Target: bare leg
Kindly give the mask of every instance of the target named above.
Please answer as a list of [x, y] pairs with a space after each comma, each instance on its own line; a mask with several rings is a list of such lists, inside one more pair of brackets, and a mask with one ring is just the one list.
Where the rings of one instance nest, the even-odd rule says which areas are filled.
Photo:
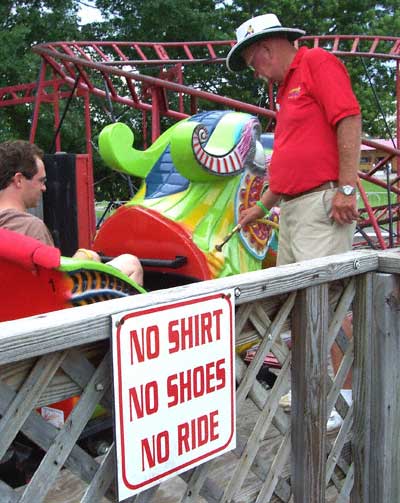
[[107, 263], [107, 264], [112, 266], [118, 269], [125, 274], [139, 285], [143, 285], [143, 269], [141, 264], [139, 260], [135, 255], [127, 254], [123, 254], [116, 257]]

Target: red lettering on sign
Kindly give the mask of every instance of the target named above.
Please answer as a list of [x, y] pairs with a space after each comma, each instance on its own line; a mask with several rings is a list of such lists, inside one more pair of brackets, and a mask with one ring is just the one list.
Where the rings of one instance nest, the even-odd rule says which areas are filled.
[[219, 424], [218, 419], [218, 411], [216, 410], [207, 415], [203, 415], [184, 423], [179, 424], [177, 428], [178, 446], [178, 455], [181, 455], [204, 445], [211, 441], [217, 440], [219, 436], [218, 428]]
[[197, 367], [168, 376], [167, 381], [167, 394], [169, 399], [168, 407], [172, 407], [184, 402], [194, 399], [221, 389], [225, 387], [226, 383], [225, 359], [221, 359], [214, 362], [210, 362], [205, 365], [201, 365]]
[[202, 338], [202, 340], [208, 342], [212, 342], [212, 318], [211, 313], [207, 312], [209, 313], [202, 313], [201, 316]]
[[168, 325], [168, 339], [170, 344], [169, 353], [174, 353], [180, 350], [188, 349], [217, 341], [221, 339], [221, 322], [222, 308], [211, 312], [207, 312], [186, 317], [176, 320], [170, 321]]
[[170, 456], [169, 438], [169, 434], [166, 430], [155, 435], [152, 435], [151, 440], [151, 446], [148, 438], [141, 439], [141, 441], [142, 472], [149, 468], [153, 468], [156, 463], [159, 464], [166, 462]]
[[139, 385], [139, 395], [136, 386], [129, 389], [130, 421], [132, 422], [134, 418], [133, 408], [135, 412], [135, 417], [139, 419], [144, 417], [145, 414], [150, 415], [156, 413], [159, 407], [158, 386], [156, 381], [151, 381], [151, 382]]
[[216, 389], [219, 390], [225, 387], [226, 383], [226, 374], [224, 366], [225, 364], [225, 359], [221, 359], [216, 362], [216, 378], [218, 382], [217, 386], [216, 384]]
[[193, 369], [193, 394], [194, 398], [200, 397], [204, 394], [205, 390], [204, 368], [203, 366], [200, 366]]
[[216, 330], [216, 340], [220, 340], [221, 336], [221, 330], [220, 332], [221, 326], [221, 322], [220, 318], [224, 310], [220, 309], [218, 310], [213, 311], [213, 315], [215, 319], [215, 322], [214, 322]]
[[147, 329], [141, 328], [140, 332], [140, 336], [136, 330], [130, 331], [130, 343], [131, 365], [145, 361], [145, 359], [150, 360], [158, 357], [160, 352], [159, 335], [159, 328], [156, 325], [145, 328]]

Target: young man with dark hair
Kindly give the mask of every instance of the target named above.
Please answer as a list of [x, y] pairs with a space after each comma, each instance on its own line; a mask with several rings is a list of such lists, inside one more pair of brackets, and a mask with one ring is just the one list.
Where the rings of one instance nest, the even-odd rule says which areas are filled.
[[[41, 219], [28, 213], [27, 210], [38, 205], [43, 192], [46, 191], [46, 174], [43, 159], [43, 151], [35, 145], [21, 140], [9, 141], [0, 144], [0, 228], [5, 228], [34, 238], [53, 247], [54, 242], [48, 228]], [[139, 260], [136, 256], [129, 254], [123, 254], [107, 263], [120, 270], [141, 286], [143, 283], [143, 270]], [[92, 250], [80, 249], [74, 254], [73, 258], [100, 261], [99, 255]]]
[[26, 211], [29, 209], [36, 207], [40, 201], [42, 194], [46, 189], [46, 174], [43, 160], [43, 151], [35, 145], [24, 141], [10, 141], [0, 144], [0, 227], [24, 234], [39, 240], [54, 247], [52, 236], [42, 220]]

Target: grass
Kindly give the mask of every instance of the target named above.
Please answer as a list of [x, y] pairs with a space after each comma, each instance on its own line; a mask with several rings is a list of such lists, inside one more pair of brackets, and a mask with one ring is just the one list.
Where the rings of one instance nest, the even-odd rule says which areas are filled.
[[[388, 204], [388, 196], [387, 192], [384, 188], [370, 182], [362, 180], [362, 184], [367, 194], [369, 202], [373, 207], [377, 206], [386, 205]], [[364, 205], [363, 200], [358, 196], [358, 207], [363, 209]], [[391, 196], [391, 202], [394, 203], [396, 202], [396, 194], [392, 193]]]

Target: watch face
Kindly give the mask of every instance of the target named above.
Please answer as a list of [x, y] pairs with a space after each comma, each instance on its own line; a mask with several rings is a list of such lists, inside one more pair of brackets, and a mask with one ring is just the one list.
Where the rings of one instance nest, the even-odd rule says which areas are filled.
[[341, 187], [340, 186], [340, 190], [343, 194], [348, 196], [354, 194], [355, 190], [355, 188], [353, 186], [349, 185], [345, 185]]

